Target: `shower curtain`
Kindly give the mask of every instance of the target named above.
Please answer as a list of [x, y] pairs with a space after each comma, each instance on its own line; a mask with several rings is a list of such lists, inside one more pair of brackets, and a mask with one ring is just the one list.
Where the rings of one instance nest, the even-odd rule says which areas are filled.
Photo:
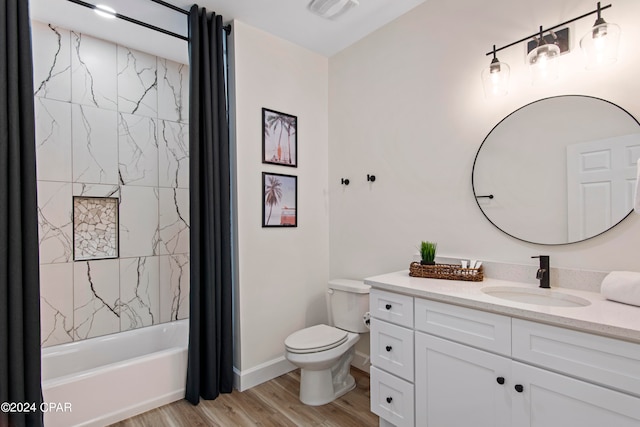
[[233, 382], [232, 291], [231, 272], [231, 220], [229, 144], [226, 94], [225, 51], [225, 33], [221, 16], [210, 13], [194, 4], [190, 10], [189, 24], [190, 88], [190, 261], [190, 329], [186, 399], [196, 405], [200, 398], [215, 399], [219, 393], [232, 392]]
[[38, 234], [37, 223], [35, 134], [30, 26], [28, 0], [2, 0], [0, 8], [0, 406], [0, 426], [23, 427], [42, 427], [42, 414], [40, 407], [42, 400], [41, 379]]

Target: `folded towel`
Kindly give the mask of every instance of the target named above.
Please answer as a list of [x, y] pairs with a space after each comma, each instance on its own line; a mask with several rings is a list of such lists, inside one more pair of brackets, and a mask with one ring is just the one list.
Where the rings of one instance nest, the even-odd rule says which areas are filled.
[[618, 271], [613, 271], [604, 278], [601, 285], [601, 293], [606, 299], [633, 305], [640, 306], [640, 272]]
[[636, 184], [635, 201], [634, 208], [635, 212], [640, 214], [640, 157], [637, 162], [637, 173]]

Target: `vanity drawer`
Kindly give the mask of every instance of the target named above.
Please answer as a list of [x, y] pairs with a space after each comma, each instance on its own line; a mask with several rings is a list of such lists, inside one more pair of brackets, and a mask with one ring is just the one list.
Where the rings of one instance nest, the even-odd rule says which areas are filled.
[[370, 313], [372, 317], [403, 326], [413, 328], [413, 297], [374, 289], [370, 290]]
[[640, 396], [640, 344], [619, 340], [518, 319], [513, 319], [513, 358], [533, 364], [546, 369], [556, 371], [625, 392]]
[[434, 301], [415, 298], [415, 329], [424, 332], [481, 349], [507, 356], [511, 356], [511, 318], [506, 316], [496, 314]]
[[371, 411], [392, 424], [398, 427], [414, 427], [414, 386], [410, 383], [394, 376], [375, 367], [371, 367], [370, 376]]
[[413, 382], [414, 356], [414, 334], [413, 330], [392, 324], [373, 318], [371, 322], [370, 341], [371, 339], [371, 361], [373, 365], [405, 379]]

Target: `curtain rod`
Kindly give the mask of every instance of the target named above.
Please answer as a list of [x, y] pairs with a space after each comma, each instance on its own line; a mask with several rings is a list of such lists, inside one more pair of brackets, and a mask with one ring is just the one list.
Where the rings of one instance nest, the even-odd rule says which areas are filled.
[[[168, 35], [178, 38], [182, 40], [189, 41], [188, 37], [164, 29], [130, 17], [118, 13], [114, 13], [115, 17], [140, 26]], [[188, 15], [190, 12], [161, 0], [150, 0], [153, 2], [178, 12]], [[69, 2], [92, 9], [97, 9], [96, 5], [80, 0], [68, 0]], [[229, 24], [222, 27], [227, 35], [229, 35], [231, 31], [231, 25]]]
[[181, 8], [172, 4], [166, 2], [162, 0], [151, 0], [151, 1], [166, 7], [184, 14], [187, 15], [189, 14], [189, 11]]
[[[189, 11], [174, 5], [162, 0], [149, 0], [151, 1], [158, 4], [178, 12], [187, 15], [189, 15]], [[231, 32], [231, 26], [232, 25], [228, 24], [222, 27], [225, 31], [228, 36]]]
[[[190, 40], [186, 37], [159, 27], [143, 22], [118, 13], [112, 14], [117, 18], [133, 23], [137, 25], [145, 27], [186, 41]], [[91, 4], [81, 0], [67, 0], [73, 3], [92, 9], [97, 9], [96, 5]]]

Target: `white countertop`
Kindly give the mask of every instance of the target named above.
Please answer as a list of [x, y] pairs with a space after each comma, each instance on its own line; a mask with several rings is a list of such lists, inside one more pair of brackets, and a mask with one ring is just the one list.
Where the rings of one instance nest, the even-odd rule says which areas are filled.
[[490, 286], [507, 286], [529, 288], [536, 288], [536, 286], [517, 282], [487, 278], [480, 282], [475, 282], [411, 277], [408, 270], [365, 278], [365, 282], [374, 288], [482, 310], [528, 320], [535, 321], [625, 340], [640, 343], [640, 307], [633, 306], [607, 300], [599, 293], [552, 287], [556, 291], [586, 299], [591, 303], [584, 307], [561, 307], [515, 302], [491, 296], [481, 291], [482, 288]]

